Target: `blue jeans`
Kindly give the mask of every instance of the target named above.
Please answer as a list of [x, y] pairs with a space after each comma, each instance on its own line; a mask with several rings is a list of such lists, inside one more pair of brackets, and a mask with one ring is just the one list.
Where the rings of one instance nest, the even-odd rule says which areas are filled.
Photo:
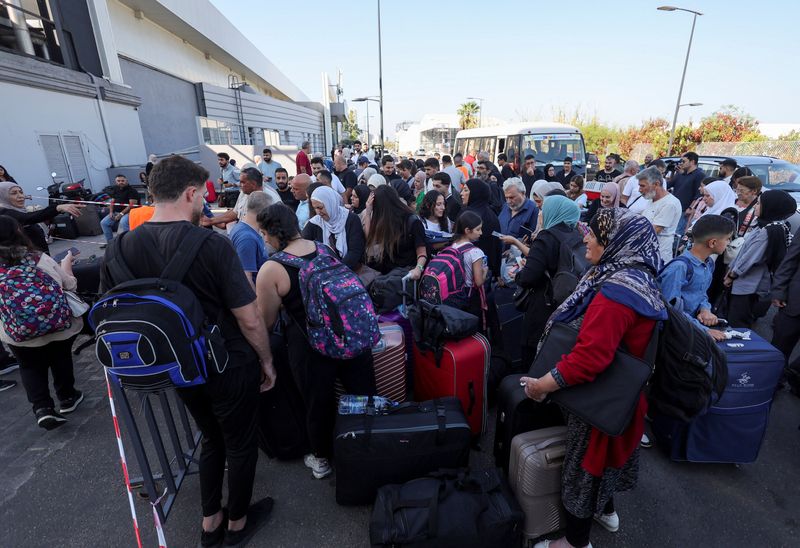
[[109, 214], [104, 217], [101, 221], [101, 227], [106, 240], [107, 241], [111, 241], [114, 236], [114, 228], [118, 226], [118, 233], [123, 233], [129, 231], [129, 218], [128, 214], [123, 215], [121, 219], [118, 222], [113, 220], [112, 216]]

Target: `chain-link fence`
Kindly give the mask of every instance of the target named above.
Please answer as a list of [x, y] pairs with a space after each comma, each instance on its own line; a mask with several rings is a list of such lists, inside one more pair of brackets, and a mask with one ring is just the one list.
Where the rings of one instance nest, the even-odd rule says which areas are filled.
[[708, 142], [699, 144], [696, 151], [700, 155], [732, 156], [741, 155], [760, 155], [776, 157], [793, 163], [800, 164], [800, 141], [762, 141], [758, 142]]

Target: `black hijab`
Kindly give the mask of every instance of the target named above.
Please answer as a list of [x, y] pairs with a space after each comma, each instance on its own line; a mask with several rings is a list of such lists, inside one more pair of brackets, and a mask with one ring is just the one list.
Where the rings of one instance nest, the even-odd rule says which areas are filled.
[[490, 189], [487, 183], [477, 178], [472, 178], [465, 183], [469, 190], [468, 204], [462, 207], [461, 211], [471, 211], [479, 215], [482, 220], [482, 234], [476, 244], [487, 256], [489, 268], [494, 276], [498, 276], [500, 272], [500, 257], [501, 251], [500, 240], [491, 234], [495, 231], [500, 232], [500, 226], [498, 217], [490, 207]]
[[546, 164], [543, 171], [545, 180], [549, 182], [557, 181], [555, 174], [555, 172], [553, 176], [548, 176], [548, 172], [550, 168], [554, 168], [554, 164], [550, 163]]
[[358, 197], [359, 201], [359, 207], [351, 209], [353, 213], [359, 214], [365, 209], [367, 201], [370, 195], [371, 191], [367, 185], [362, 183], [355, 186], [353, 190]]
[[797, 210], [797, 204], [790, 194], [782, 190], [771, 190], [762, 193], [759, 199], [761, 208], [761, 212], [757, 220], [758, 226], [767, 230], [767, 245], [764, 256], [766, 264], [770, 272], [774, 272], [781, 263], [792, 240], [791, 226], [785, 221]]

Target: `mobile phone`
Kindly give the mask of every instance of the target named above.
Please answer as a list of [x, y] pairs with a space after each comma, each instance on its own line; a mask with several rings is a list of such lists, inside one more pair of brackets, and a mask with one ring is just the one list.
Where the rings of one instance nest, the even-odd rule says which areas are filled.
[[505, 236], [505, 235], [500, 233], [496, 231], [492, 231], [492, 233], [491, 234], [496, 237], [501, 238]]
[[59, 262], [65, 258], [67, 254], [71, 252], [73, 256], [74, 257], [80, 254], [80, 250], [79, 249], [75, 247], [71, 247], [71, 248], [60, 253], [54, 257], [53, 257], [56, 262]]
[[531, 229], [523, 225], [521, 225], [520, 228], [532, 234], [533, 234], [534, 231]]

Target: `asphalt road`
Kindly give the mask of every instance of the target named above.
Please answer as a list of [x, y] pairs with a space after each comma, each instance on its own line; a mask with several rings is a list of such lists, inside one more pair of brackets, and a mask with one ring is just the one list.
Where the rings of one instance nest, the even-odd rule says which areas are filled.
[[[21, 385], [0, 395], [0, 547], [136, 546], [102, 372], [89, 348], [76, 361], [77, 386], [86, 393], [86, 400], [65, 426], [49, 433], [36, 427]], [[767, 435], [757, 462], [749, 465], [705, 465], [670, 462], [657, 448], [643, 451], [638, 489], [615, 498], [622, 525], [615, 535], [596, 527], [592, 535], [594, 547], [682, 547], [797, 546], [800, 542], [800, 466], [800, 399], [782, 390], [775, 398]], [[276, 462], [260, 455], [254, 489], [254, 500], [270, 494], [276, 501], [270, 523], [256, 538], [252, 546], [368, 546], [369, 507], [339, 507], [334, 500], [335, 477], [316, 481], [301, 462]], [[168, 546], [195, 546], [199, 537], [200, 510], [198, 477], [188, 477], [164, 528]], [[149, 504], [138, 498], [136, 504], [144, 546], [157, 546]], [[482, 437], [483, 452], [472, 451], [472, 465], [491, 465], [492, 431]], [[762, 335], [769, 336], [769, 318], [756, 327]], [[135, 459], [129, 454], [132, 473], [136, 473]], [[5, 377], [19, 380], [18, 371]]]

